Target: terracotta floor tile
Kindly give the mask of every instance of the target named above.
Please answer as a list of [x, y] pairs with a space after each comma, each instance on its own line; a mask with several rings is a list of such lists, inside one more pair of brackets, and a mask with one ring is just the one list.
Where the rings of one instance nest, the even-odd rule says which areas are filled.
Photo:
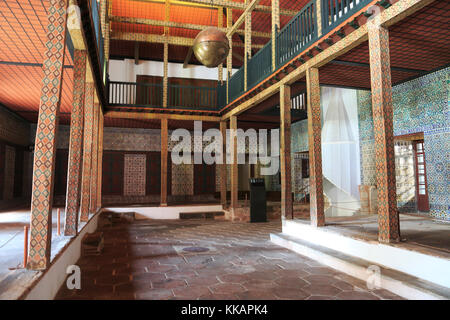
[[[68, 290], [64, 285], [57, 294], [57, 299], [206, 299], [210, 300], [281, 299], [395, 299], [399, 297], [385, 290], [368, 291], [364, 282], [338, 272], [312, 260], [276, 245], [270, 242], [270, 233], [277, 233], [281, 231], [281, 223], [275, 221], [260, 224], [240, 223], [230, 223], [225, 221], [185, 220], [138, 220], [132, 223], [117, 224], [103, 227], [105, 246], [103, 253], [95, 256], [83, 257], [77, 262], [82, 271], [82, 290]], [[182, 249], [187, 247], [204, 247], [210, 250], [205, 252], [184, 252]]]

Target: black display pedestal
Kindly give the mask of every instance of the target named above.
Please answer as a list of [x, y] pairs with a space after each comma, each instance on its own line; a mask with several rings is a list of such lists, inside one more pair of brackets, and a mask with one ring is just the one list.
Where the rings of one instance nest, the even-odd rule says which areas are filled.
[[250, 185], [250, 223], [259, 222], [267, 222], [266, 203], [266, 193], [264, 179], [254, 178], [249, 179]]

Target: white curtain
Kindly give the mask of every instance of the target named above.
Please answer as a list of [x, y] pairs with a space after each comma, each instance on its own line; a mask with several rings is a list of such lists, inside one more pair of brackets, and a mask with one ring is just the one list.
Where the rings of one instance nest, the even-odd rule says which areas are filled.
[[322, 152], [323, 174], [330, 182], [356, 199], [359, 199], [358, 185], [360, 184], [360, 160], [359, 139], [356, 90], [327, 87], [322, 87]]

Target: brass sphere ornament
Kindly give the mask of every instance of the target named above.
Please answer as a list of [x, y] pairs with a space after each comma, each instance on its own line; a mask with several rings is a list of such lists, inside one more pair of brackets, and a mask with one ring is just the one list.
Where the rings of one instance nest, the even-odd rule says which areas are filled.
[[209, 68], [217, 67], [225, 60], [229, 52], [229, 44], [228, 39], [225, 33], [219, 29], [215, 27], [208, 27], [199, 33], [194, 40], [193, 47], [193, 51], [197, 59], [204, 65]]

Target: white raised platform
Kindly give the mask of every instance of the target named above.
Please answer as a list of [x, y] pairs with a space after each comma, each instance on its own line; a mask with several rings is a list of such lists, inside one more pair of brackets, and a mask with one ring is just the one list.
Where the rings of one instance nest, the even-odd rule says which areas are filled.
[[98, 224], [98, 219], [103, 209], [101, 209], [96, 213], [90, 217], [88, 222], [83, 225], [77, 236], [73, 237], [51, 263], [50, 268], [40, 274], [36, 280], [27, 291], [22, 298], [28, 300], [50, 300], [54, 298], [61, 286], [65, 283], [67, 275], [66, 271], [68, 266], [73, 265], [77, 262], [81, 255], [81, 243], [83, 238], [87, 233], [91, 233], [96, 231]]
[[450, 259], [406, 249], [396, 245], [382, 244], [376, 241], [357, 239], [326, 228], [314, 228], [308, 222], [293, 220], [284, 220], [282, 229], [283, 233], [278, 235], [272, 234], [271, 239], [274, 243], [278, 244], [359, 279], [366, 281], [369, 275], [367, 268], [372, 265], [380, 266], [382, 279], [381, 287], [410, 299], [431, 299], [450, 298]]
[[221, 204], [200, 204], [198, 205], [185, 205], [163, 206], [143, 207], [139, 206], [117, 207], [110, 207], [105, 209], [113, 212], [135, 212], [136, 216], [136, 219], [180, 219], [180, 213], [199, 212], [203, 212], [222, 211], [223, 209]]

